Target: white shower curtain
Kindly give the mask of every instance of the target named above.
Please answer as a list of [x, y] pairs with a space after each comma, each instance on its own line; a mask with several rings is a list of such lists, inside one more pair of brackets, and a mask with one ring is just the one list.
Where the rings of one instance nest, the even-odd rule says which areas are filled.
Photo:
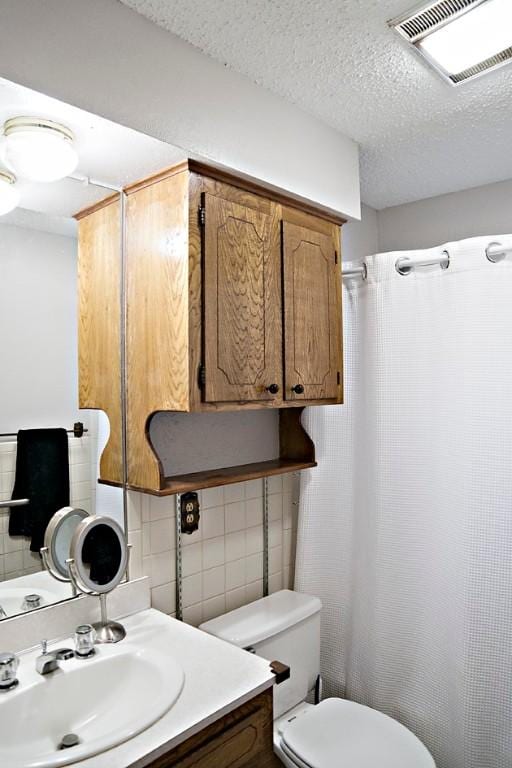
[[[430, 749], [439, 768], [512, 768], [512, 258], [496, 264], [485, 259], [485, 248], [491, 240], [512, 245], [511, 234], [467, 240], [424, 251], [379, 254], [368, 259], [368, 280], [344, 281], [345, 405], [308, 409], [304, 422], [317, 447], [318, 467], [302, 474], [295, 588], [317, 595], [322, 599], [322, 670], [327, 694], [344, 696], [384, 711], [408, 726]], [[427, 259], [446, 249], [450, 255], [449, 269], [432, 267], [401, 277], [394, 268], [398, 256]]]

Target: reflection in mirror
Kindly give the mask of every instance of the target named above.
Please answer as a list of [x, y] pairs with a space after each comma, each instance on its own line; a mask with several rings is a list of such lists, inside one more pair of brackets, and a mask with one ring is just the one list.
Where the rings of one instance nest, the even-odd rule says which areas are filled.
[[[38, 210], [18, 209], [0, 218], [0, 337], [4, 366], [0, 384], [0, 499], [6, 503], [9, 499], [28, 500], [18, 506], [1, 506], [0, 605], [7, 616], [64, 599], [74, 594], [70, 582], [59, 582], [44, 570], [40, 550], [44, 546], [46, 528], [56, 511], [71, 504], [84, 509], [86, 514], [94, 514], [98, 505], [123, 522], [122, 491], [97, 485], [99, 457], [109, 431], [108, 419], [100, 412], [79, 410], [77, 373], [77, 252], [76, 225], [71, 215], [82, 199], [88, 204], [93, 193], [98, 200], [105, 195], [104, 189], [87, 187], [66, 180], [52, 184], [52, 205], [48, 206], [43, 190], [39, 192]], [[84, 424], [82, 436], [79, 429], [72, 431], [76, 422]], [[32, 602], [25, 599], [30, 594], [39, 596], [39, 601]], [[72, 195], [70, 183], [79, 188]], [[60, 210], [57, 204], [61, 185]], [[31, 204], [36, 205], [34, 193]]]
[[89, 532], [87, 537], [84, 541], [82, 553], [84, 569], [88, 580], [100, 587], [110, 584], [115, 578], [120, 568], [122, 551], [120, 541], [111, 527], [103, 524]]
[[[3, 144], [6, 140], [6, 121], [28, 114], [63, 125], [79, 161], [73, 176], [45, 182], [28, 180], [19, 173], [14, 185], [19, 205], [8, 213], [0, 203], [0, 342], [2, 353], [2, 375], [0, 379], [0, 619], [72, 596], [71, 583], [54, 579], [43, 567], [40, 551], [49, 521], [58, 510], [71, 505], [83, 509], [88, 515], [103, 514], [115, 519], [124, 531], [123, 489], [98, 483], [100, 457], [108, 440], [119, 439], [120, 424], [111, 424], [103, 411], [79, 409], [78, 355], [78, 307], [77, 290], [78, 256], [76, 213], [107, 198], [113, 190], [181, 160], [176, 149], [156, 140], [0, 78], [0, 132], [4, 126]], [[7, 156], [4, 152], [0, 165], [3, 189], [14, 179], [14, 168], [4, 168]], [[52, 555], [57, 564], [66, 554], [66, 544]], [[87, 369], [88, 382], [97, 379], [101, 372]], [[45, 173], [56, 176], [45, 157]], [[113, 315], [120, 310], [120, 305], [106, 308]], [[80, 381], [82, 402], [87, 383]]]

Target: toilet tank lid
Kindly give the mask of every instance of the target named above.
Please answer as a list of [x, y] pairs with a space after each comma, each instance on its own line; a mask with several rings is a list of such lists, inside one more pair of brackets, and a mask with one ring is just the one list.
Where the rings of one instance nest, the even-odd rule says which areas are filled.
[[200, 625], [200, 629], [240, 647], [246, 648], [271, 637], [308, 618], [320, 612], [322, 605], [318, 598], [289, 590], [281, 590], [267, 597], [262, 598]]

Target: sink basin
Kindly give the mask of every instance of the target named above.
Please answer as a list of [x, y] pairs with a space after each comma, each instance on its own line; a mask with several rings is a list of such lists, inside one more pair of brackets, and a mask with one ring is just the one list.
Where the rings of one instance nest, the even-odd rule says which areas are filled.
[[[149, 727], [171, 708], [180, 695], [184, 682], [183, 669], [169, 654], [169, 645], [163, 633], [157, 637], [148, 637], [142, 646], [140, 636], [131, 642], [129, 636], [119, 644], [97, 646], [97, 655], [85, 660], [74, 659], [62, 661], [60, 669], [46, 676], [35, 673], [35, 659], [39, 652], [31, 652], [20, 657], [19, 686], [14, 690], [0, 694], [0, 725], [1, 765], [10, 768], [51, 768], [72, 763], [100, 753], [127, 740]], [[79, 741], [77, 745], [63, 750], [58, 748], [66, 734], [77, 734]], [[56, 647], [72, 646], [72, 641], [49, 645], [49, 650]]]
[[72, 597], [72, 591], [69, 583], [61, 583], [57, 581], [48, 573], [42, 571], [0, 583], [0, 604], [6, 613], [8, 617], [22, 613], [22, 606], [25, 596], [31, 594], [38, 594], [41, 598], [41, 605], [45, 606]]

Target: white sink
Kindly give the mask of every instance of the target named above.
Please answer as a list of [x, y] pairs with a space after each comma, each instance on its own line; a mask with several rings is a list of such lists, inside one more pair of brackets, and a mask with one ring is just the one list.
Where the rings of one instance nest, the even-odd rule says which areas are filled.
[[25, 597], [30, 594], [38, 594], [41, 598], [41, 606], [49, 605], [72, 597], [71, 584], [58, 582], [48, 572], [43, 571], [20, 577], [0, 583], [0, 605], [8, 617], [22, 613], [22, 605]]
[[[171, 658], [169, 640], [160, 627], [158, 633], [149, 633], [143, 639], [138, 633], [136, 645], [129, 637], [117, 644], [96, 646], [97, 652], [95, 656], [85, 660], [74, 659], [61, 661], [61, 669], [43, 677], [35, 672], [35, 659], [39, 652], [24, 654], [20, 657], [19, 684], [17, 688], [0, 694], [0, 764], [6, 768], [51, 768], [68, 764], [96, 755], [129, 739], [149, 727], [171, 708], [181, 694], [185, 676], [180, 665]], [[63, 750], [57, 749], [63, 737], [71, 732], [80, 738], [79, 745]], [[69, 640], [49, 645], [48, 650], [58, 647], [73, 647]]]

